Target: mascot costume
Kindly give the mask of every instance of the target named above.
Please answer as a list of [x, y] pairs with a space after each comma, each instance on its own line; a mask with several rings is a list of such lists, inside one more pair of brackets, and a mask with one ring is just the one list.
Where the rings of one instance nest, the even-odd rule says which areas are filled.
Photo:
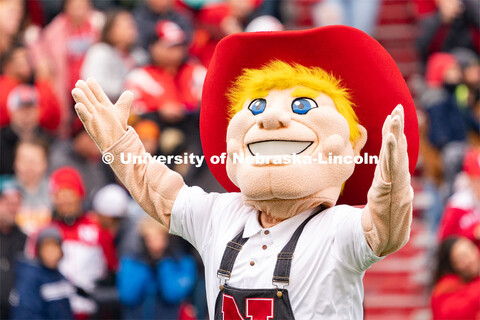
[[[77, 103], [75, 108], [86, 129], [104, 155], [109, 153], [113, 170], [145, 211], [175, 234], [189, 241], [200, 253], [205, 266], [208, 307], [211, 319], [362, 319], [363, 279], [366, 268], [399, 249], [409, 240], [413, 193], [410, 183], [410, 174], [414, 169], [418, 153], [418, 127], [414, 103], [403, 78], [390, 55], [372, 37], [352, 27], [329, 26], [301, 31], [243, 33], [227, 37], [218, 44], [204, 83], [201, 111], [200, 130], [203, 150], [213, 175], [230, 193], [205, 193], [201, 188], [186, 186], [181, 176], [155, 160], [145, 164], [121, 163], [122, 153], [149, 157], [135, 132], [127, 123], [133, 93], [125, 92], [113, 106], [95, 80], [79, 81], [72, 93]], [[377, 155], [378, 164], [360, 163], [366, 156]], [[280, 156], [282, 161], [239, 161], [239, 159], [273, 159]], [[331, 158], [345, 160], [330, 162]]]

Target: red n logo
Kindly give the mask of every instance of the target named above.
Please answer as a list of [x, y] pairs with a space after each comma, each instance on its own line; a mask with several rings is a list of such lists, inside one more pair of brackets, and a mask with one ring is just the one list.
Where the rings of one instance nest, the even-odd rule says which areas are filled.
[[[247, 298], [246, 301], [246, 308], [245, 312], [246, 316], [249, 320], [266, 320], [273, 319], [274, 315], [274, 298]], [[236, 302], [232, 296], [225, 294], [224, 293], [223, 298], [222, 312], [224, 320], [245, 320], [242, 316], [240, 312]]]

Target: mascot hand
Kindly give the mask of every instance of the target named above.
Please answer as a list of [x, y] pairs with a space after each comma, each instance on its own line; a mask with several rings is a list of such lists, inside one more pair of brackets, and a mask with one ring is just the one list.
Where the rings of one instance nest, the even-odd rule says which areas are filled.
[[410, 184], [410, 177], [408, 167], [407, 141], [404, 132], [404, 113], [402, 105], [398, 105], [387, 118], [384, 123], [382, 131], [382, 144], [380, 153], [379, 162], [376, 168], [375, 176], [375, 180], [381, 178], [382, 181], [386, 183], [392, 183], [392, 193], [397, 189], [404, 188], [405, 186]]
[[368, 243], [377, 256], [383, 256], [393, 253], [402, 247], [409, 239], [412, 210], [413, 190], [410, 185], [410, 176], [408, 168], [407, 141], [404, 132], [404, 113], [402, 105], [398, 105], [385, 121], [382, 131], [382, 144], [379, 161], [375, 173], [373, 184], [368, 193], [368, 201], [363, 211], [362, 220], [362, 227]]
[[101, 151], [105, 150], [122, 137], [126, 132], [130, 106], [133, 100], [133, 94], [129, 91], [124, 92], [120, 97], [114, 106], [96, 81], [90, 77], [87, 81], [80, 80], [76, 83], [76, 87], [72, 91], [72, 96], [76, 102], [75, 109], [90, 136], [92, 137]]

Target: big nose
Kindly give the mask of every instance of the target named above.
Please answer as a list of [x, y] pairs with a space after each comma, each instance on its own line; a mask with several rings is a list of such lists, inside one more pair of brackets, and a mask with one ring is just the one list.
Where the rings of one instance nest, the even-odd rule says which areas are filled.
[[259, 128], [269, 130], [273, 130], [281, 128], [285, 128], [289, 126], [291, 119], [290, 115], [288, 113], [280, 111], [273, 109], [275, 110], [269, 110], [257, 116], [256, 122]]

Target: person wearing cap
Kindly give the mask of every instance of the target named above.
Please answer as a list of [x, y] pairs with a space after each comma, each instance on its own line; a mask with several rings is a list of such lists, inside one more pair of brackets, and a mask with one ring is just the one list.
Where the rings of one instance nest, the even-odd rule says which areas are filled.
[[465, 119], [466, 124], [470, 134], [474, 134], [478, 138], [480, 134], [480, 116], [478, 112], [480, 104], [480, 59], [476, 52], [463, 48], [456, 48], [451, 52], [457, 60], [462, 70], [462, 83], [455, 89], [455, 97], [459, 107]]
[[[12, 109], [17, 107], [10, 104], [20, 100], [12, 97], [13, 92], [18, 86], [27, 85], [32, 81], [33, 74], [31, 62], [29, 61], [27, 49], [22, 46], [15, 46], [1, 55], [1, 67], [2, 73], [0, 76], [0, 102], [0, 127], [4, 127], [11, 122], [12, 114]], [[62, 111], [56, 95], [53, 91], [48, 79], [37, 74], [34, 83], [38, 108], [38, 120], [39, 126], [48, 131], [53, 132], [59, 127]]]
[[[130, 199], [129, 195], [123, 188], [116, 184], [109, 184], [98, 190], [93, 198], [92, 205], [92, 210], [87, 214], [98, 222], [103, 231], [109, 234], [114, 242], [116, 256], [120, 257], [126, 252], [132, 252], [136, 245], [135, 226], [136, 222], [127, 217], [127, 212]], [[109, 275], [98, 282], [94, 292], [95, 299], [98, 303], [99, 309], [96, 314], [103, 318], [112, 318], [116, 319], [120, 318], [121, 312], [121, 307], [116, 286], [116, 270], [112, 270], [107, 274]]]
[[191, 39], [193, 34], [193, 27], [189, 17], [179, 10], [178, 11], [174, 0], [146, 0], [134, 8], [133, 14], [139, 31], [139, 43], [143, 48], [148, 50], [150, 40], [155, 33], [155, 27], [158, 21], [165, 20], [170, 20], [177, 24], [186, 34], [188, 43]]
[[[472, 241], [480, 248], [480, 150], [471, 148], [465, 154], [463, 165], [463, 172], [456, 178], [460, 185], [454, 194], [450, 198], [447, 203], [438, 231], [439, 237], [442, 241], [451, 236], [459, 236], [464, 237]], [[463, 187], [461, 179], [464, 178]]]
[[466, 147], [467, 129], [465, 118], [460, 109], [455, 96], [455, 91], [462, 79], [462, 75], [460, 67], [457, 60], [454, 55], [447, 53], [435, 53], [428, 58], [426, 69], [425, 81], [427, 85], [427, 90], [421, 95], [421, 102], [427, 113], [429, 122], [428, 137], [430, 142], [441, 155], [444, 171], [444, 177], [447, 187], [447, 195], [451, 195], [454, 180], [457, 173], [460, 172], [464, 152]]
[[11, 177], [5, 176], [0, 176], [0, 284], [0, 319], [9, 319], [10, 309], [8, 300], [10, 292], [13, 287], [15, 278], [14, 269], [14, 262], [17, 255], [22, 253], [24, 249], [27, 237], [18, 226], [15, 221], [17, 212], [20, 209], [22, 198], [21, 192], [17, 185]]
[[186, 114], [198, 112], [201, 96], [201, 90], [206, 71], [204, 67], [188, 57], [187, 46], [187, 35], [174, 21], [163, 20], [156, 24], [155, 33], [150, 40], [149, 51], [151, 58], [151, 65], [134, 70], [127, 76], [126, 87], [135, 93], [135, 100], [133, 106], [133, 113], [141, 115], [151, 113], [158, 114], [162, 123], [175, 124], [184, 119]]
[[70, 166], [75, 168], [81, 175], [86, 188], [87, 201], [91, 201], [94, 193], [106, 185], [114, 180], [113, 174], [108, 166], [101, 161], [101, 156], [95, 144], [83, 127], [79, 119], [75, 117], [70, 125], [71, 133], [71, 139], [57, 140], [51, 145], [49, 156], [49, 173], [64, 166]]
[[36, 253], [34, 259], [19, 258], [15, 267], [16, 281], [15, 286], [10, 296], [10, 300], [12, 307], [12, 319], [74, 319], [69, 299], [75, 293], [75, 287], [59, 272], [59, 263], [63, 256], [62, 247], [62, 236], [59, 230], [55, 227], [47, 227], [39, 232], [36, 237], [36, 242], [35, 249]]
[[108, 272], [116, 270], [117, 262], [112, 236], [106, 231], [89, 215], [84, 213], [83, 204], [86, 193], [82, 178], [78, 172], [73, 167], [62, 167], [52, 173], [50, 179], [50, 193], [54, 204], [53, 225], [59, 228], [63, 236], [62, 246], [64, 255], [59, 267], [60, 272], [77, 287], [82, 289], [71, 298], [72, 308], [76, 317], [88, 317], [96, 311], [97, 307], [91, 296], [96, 286], [96, 282], [107, 276]]
[[[183, 237], [199, 251], [205, 266], [207, 301], [211, 319], [243, 319], [260, 317], [278, 319], [362, 319], [363, 275], [372, 264], [401, 248], [409, 239], [412, 216], [413, 191], [410, 182], [410, 174], [415, 167], [418, 153], [418, 126], [414, 103], [404, 80], [393, 59], [372, 37], [351, 27], [331, 26], [308, 30], [262, 33], [241, 33], [224, 38], [217, 47], [207, 74], [203, 90], [200, 128], [203, 150], [211, 171], [230, 193], [205, 193], [201, 188], [186, 186], [182, 178], [161, 163], [149, 160], [146, 164], [122, 163], [119, 155], [123, 152], [148, 157], [136, 133], [126, 122], [133, 97], [131, 92], [124, 92], [115, 106], [110, 103], [94, 79], [80, 80], [72, 92], [80, 118], [102, 152], [109, 152], [114, 159], [111, 166], [130, 193], [151, 216], [169, 228], [169, 232]], [[377, 164], [356, 164], [348, 160], [361, 154], [379, 155]], [[314, 162], [312, 156], [326, 157], [330, 154], [345, 160], [341, 162]], [[280, 162], [264, 163], [281, 155]], [[359, 209], [353, 205], [366, 205]]]
[[93, 198], [93, 213], [103, 229], [110, 233], [114, 241], [117, 257], [119, 257], [132, 248], [132, 241], [134, 230], [135, 221], [127, 216], [127, 214], [130, 198], [124, 188], [116, 184], [109, 184], [98, 191]]
[[0, 174], [13, 174], [13, 163], [16, 147], [19, 142], [39, 139], [43, 139], [48, 143], [52, 140], [52, 136], [47, 133], [39, 124], [39, 110], [37, 89], [30, 85], [23, 84], [16, 87], [10, 92], [8, 100], [8, 106], [10, 114], [10, 123], [6, 126], [0, 129]]

